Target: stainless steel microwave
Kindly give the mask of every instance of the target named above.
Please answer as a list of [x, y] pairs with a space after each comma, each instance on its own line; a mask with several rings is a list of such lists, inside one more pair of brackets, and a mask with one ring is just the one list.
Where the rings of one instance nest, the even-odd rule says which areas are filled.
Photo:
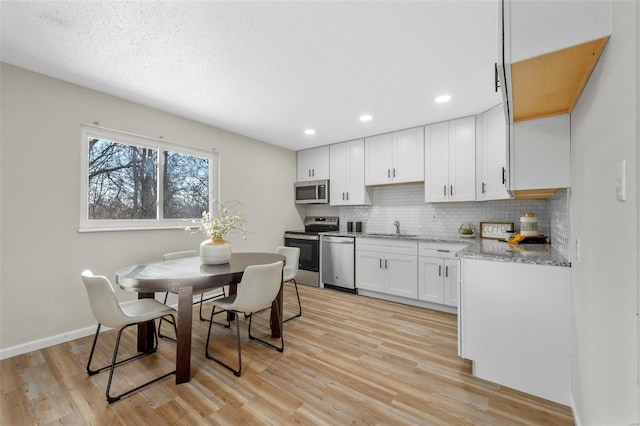
[[299, 182], [294, 184], [295, 194], [295, 204], [325, 204], [329, 202], [329, 180], [317, 180], [319, 181]]

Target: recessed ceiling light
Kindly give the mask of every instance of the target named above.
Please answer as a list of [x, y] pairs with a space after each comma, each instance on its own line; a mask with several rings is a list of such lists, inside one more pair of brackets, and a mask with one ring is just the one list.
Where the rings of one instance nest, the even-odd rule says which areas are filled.
[[314, 135], [316, 133], [314, 129], [307, 129], [303, 132], [307, 135]]
[[442, 95], [435, 98], [435, 100], [436, 103], [443, 103], [448, 102], [451, 98], [451, 96], [449, 95]]
[[367, 114], [364, 114], [359, 117], [360, 121], [365, 122], [371, 121], [373, 117], [371, 115]]

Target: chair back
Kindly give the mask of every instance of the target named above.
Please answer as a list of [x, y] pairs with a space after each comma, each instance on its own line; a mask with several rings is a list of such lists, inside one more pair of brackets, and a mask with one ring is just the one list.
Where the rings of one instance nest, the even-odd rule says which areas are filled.
[[236, 297], [234, 303], [228, 308], [242, 312], [255, 312], [270, 307], [273, 301], [276, 297], [280, 289], [282, 281], [283, 262], [279, 261], [274, 263], [265, 265], [251, 265], [246, 268], [240, 283], [238, 284]]
[[289, 281], [294, 279], [298, 272], [300, 251], [300, 247], [289, 247], [281, 246], [276, 249], [276, 253], [282, 255], [286, 256], [286, 262], [284, 267], [283, 276], [283, 281]]
[[167, 253], [163, 255], [163, 260], [170, 260], [188, 257], [193, 257], [198, 255], [198, 252], [194, 250], [189, 250], [187, 251], [183, 251]]
[[89, 298], [91, 309], [96, 320], [101, 324], [108, 327], [115, 328], [120, 327], [128, 322], [128, 318], [122, 310], [116, 297], [112, 286], [109, 280], [103, 276], [94, 276], [90, 270], [86, 270], [82, 272], [82, 278]]

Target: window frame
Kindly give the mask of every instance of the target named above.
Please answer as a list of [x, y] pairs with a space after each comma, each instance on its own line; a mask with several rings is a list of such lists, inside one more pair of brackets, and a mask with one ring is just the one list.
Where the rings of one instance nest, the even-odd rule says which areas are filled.
[[[169, 142], [163, 140], [82, 123], [81, 127], [80, 196], [80, 209], [79, 232], [123, 231], [140, 230], [175, 229], [182, 229], [193, 224], [191, 218], [169, 219], [163, 218], [164, 201], [164, 176], [162, 172], [164, 159], [162, 152], [167, 151], [209, 159], [209, 174], [208, 178], [209, 190], [209, 211], [213, 211], [213, 200], [217, 199], [219, 192], [219, 156], [215, 149], [209, 151], [185, 146]], [[89, 219], [88, 197], [89, 163], [88, 141], [90, 136], [118, 143], [157, 150], [157, 182], [156, 219]]]

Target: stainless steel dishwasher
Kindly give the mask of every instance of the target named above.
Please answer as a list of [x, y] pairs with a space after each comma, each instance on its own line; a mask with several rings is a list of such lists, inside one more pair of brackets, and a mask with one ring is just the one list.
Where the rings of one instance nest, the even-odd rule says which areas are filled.
[[353, 237], [321, 236], [321, 281], [325, 287], [348, 291], [356, 293], [355, 282], [355, 246]]

